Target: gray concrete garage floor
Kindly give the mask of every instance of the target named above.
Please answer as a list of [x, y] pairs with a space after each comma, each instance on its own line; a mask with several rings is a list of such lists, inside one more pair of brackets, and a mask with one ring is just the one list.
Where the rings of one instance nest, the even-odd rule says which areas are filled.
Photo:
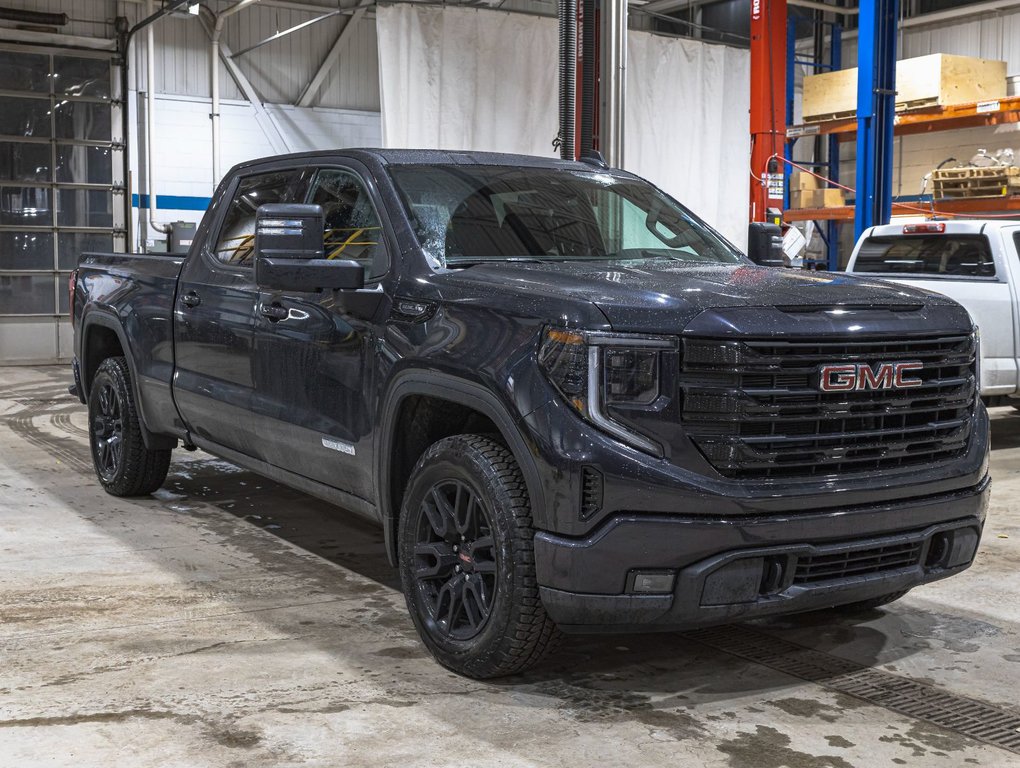
[[550, 663], [522, 678], [484, 684], [459, 678], [440, 668], [422, 651], [383, 555], [379, 532], [335, 509], [200, 453], [177, 452], [166, 487], [154, 497], [126, 502], [104, 494], [90, 470], [84, 409], [65, 394], [69, 371], [63, 368], [6, 368], [0, 379], [0, 768], [47, 766], [468, 766], [728, 766], [732, 768], [838, 768], [885, 766], [1019, 766], [1020, 753], [1003, 747], [1020, 723], [1020, 414], [1008, 408], [993, 411], [993, 504], [978, 562], [967, 574], [919, 589], [888, 608], [853, 617], [828, 612], [693, 633], [571, 639]]

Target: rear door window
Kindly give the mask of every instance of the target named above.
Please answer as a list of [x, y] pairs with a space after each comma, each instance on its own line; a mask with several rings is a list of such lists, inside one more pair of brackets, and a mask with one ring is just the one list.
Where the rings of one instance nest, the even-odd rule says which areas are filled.
[[288, 169], [244, 177], [240, 180], [224, 219], [214, 253], [220, 261], [233, 266], [251, 267], [254, 253], [255, 221], [257, 209], [261, 204], [296, 202], [302, 198], [307, 185], [303, 180], [302, 169]]
[[995, 276], [995, 267], [987, 237], [980, 235], [956, 235], [934, 234], [924, 235], [869, 237], [862, 245], [855, 263], [854, 272], [877, 273], [924, 276], [935, 275], [982, 278], [991, 278]]

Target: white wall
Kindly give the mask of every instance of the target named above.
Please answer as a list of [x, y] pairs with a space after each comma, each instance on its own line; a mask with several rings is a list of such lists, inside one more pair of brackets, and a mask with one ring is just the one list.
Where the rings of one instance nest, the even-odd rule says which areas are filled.
[[[474, 8], [416, 6], [403, 4], [378, 8], [379, 43], [384, 141], [387, 146], [500, 151], [555, 157], [551, 142], [557, 131], [557, 20]], [[746, 243], [749, 58], [746, 50], [631, 31], [629, 36], [628, 87], [624, 168], [646, 176], [689, 206], [741, 247]]]
[[[156, 117], [154, 143], [154, 158], [158, 198], [171, 196], [198, 199], [187, 201], [192, 205], [200, 205], [211, 196], [213, 189], [211, 158], [212, 147], [208, 100], [182, 96], [158, 95], [156, 101]], [[381, 142], [380, 113], [326, 108], [299, 108], [287, 105], [267, 105], [267, 110], [276, 122], [291, 151], [298, 152], [332, 148], [380, 146]], [[232, 166], [243, 161], [274, 154], [273, 146], [254, 118], [254, 109], [246, 101], [228, 100], [221, 105], [222, 159], [224, 174]], [[181, 208], [159, 207], [157, 221], [199, 221], [203, 211], [187, 207]], [[147, 192], [144, 175], [140, 171], [134, 175], [133, 192]], [[136, 226], [135, 231], [142, 239], [155, 240], [165, 239], [161, 233], [145, 233]]]
[[626, 168], [652, 181], [682, 202], [740, 248], [746, 248], [748, 199], [750, 66], [750, 52], [734, 47], [631, 31], [628, 40], [628, 78], [625, 145]]

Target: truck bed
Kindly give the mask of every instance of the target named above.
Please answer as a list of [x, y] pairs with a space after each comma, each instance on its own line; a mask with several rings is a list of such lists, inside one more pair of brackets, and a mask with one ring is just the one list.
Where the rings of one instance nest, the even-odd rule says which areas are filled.
[[139, 404], [149, 425], [173, 424], [177, 420], [170, 389], [174, 369], [172, 317], [178, 277], [185, 259], [182, 255], [128, 253], [84, 253], [79, 262], [74, 300], [74, 317], [83, 317], [88, 307], [88, 323], [98, 323], [111, 333], [119, 329], [119, 342], [132, 367], [139, 394]]

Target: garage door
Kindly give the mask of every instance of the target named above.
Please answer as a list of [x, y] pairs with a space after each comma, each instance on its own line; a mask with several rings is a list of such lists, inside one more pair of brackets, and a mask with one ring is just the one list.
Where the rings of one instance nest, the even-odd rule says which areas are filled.
[[82, 250], [120, 250], [124, 248], [124, 190], [118, 70], [110, 54], [8, 45], [0, 46], [0, 176], [0, 364], [15, 362], [54, 362], [71, 356], [71, 336], [68, 318], [67, 277]]

